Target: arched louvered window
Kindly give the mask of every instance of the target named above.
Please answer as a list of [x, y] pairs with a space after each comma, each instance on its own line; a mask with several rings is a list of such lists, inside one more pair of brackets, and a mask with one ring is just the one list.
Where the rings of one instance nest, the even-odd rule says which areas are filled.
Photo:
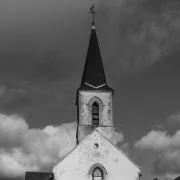
[[92, 175], [92, 180], [103, 180], [103, 172], [99, 167], [95, 167], [97, 168], [94, 168]]
[[94, 102], [92, 105], [92, 125], [96, 125], [95, 126], [99, 125], [99, 106], [97, 102]]

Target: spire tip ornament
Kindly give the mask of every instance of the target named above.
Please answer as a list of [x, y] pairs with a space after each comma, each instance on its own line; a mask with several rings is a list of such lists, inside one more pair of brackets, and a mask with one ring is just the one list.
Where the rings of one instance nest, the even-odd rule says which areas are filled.
[[90, 13], [92, 14], [93, 22], [92, 20], [93, 29], [95, 29], [95, 25], [94, 27], [95, 23], [95, 14], [96, 12], [94, 8], [95, 8], [94, 3], [90, 9]]

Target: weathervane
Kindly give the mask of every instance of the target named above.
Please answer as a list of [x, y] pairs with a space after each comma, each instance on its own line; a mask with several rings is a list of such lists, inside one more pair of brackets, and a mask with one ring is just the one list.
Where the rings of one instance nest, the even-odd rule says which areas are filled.
[[90, 13], [92, 14], [93, 20], [93, 24], [96, 24], [94, 22], [94, 18], [96, 11], [95, 13], [94, 7], [94, 3], [90, 9]]

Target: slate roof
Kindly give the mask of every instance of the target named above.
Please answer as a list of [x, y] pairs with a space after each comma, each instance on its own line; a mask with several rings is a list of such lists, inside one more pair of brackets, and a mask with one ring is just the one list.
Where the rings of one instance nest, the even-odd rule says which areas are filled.
[[87, 53], [86, 60], [85, 64], [82, 78], [80, 88], [78, 89], [89, 90], [104, 90], [113, 91], [107, 84], [102, 60], [99, 46], [96, 32], [95, 28], [95, 24], [93, 22], [92, 26], [89, 44]]
[[45, 172], [26, 172], [25, 176], [25, 180], [53, 180], [54, 178], [54, 177], [53, 173]]
[[173, 180], [180, 180], [180, 176], [175, 179]]

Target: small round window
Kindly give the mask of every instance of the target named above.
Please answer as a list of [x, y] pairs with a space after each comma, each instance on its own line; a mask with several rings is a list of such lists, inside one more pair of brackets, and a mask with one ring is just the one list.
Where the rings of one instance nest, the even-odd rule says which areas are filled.
[[94, 148], [98, 148], [99, 146], [99, 144], [98, 143], [94, 143]]

